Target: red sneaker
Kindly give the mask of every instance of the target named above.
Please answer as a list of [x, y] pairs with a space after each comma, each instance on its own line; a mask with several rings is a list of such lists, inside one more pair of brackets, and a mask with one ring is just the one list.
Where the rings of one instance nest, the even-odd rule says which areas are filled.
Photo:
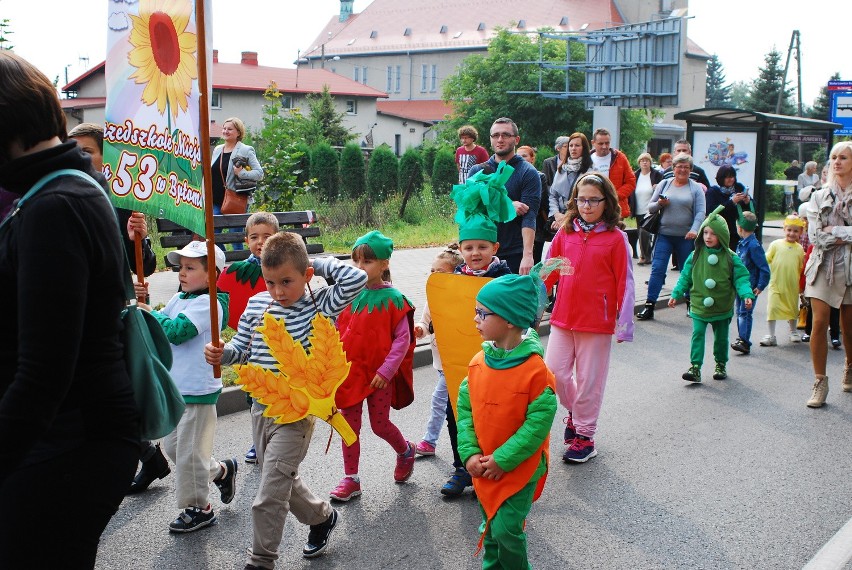
[[435, 446], [424, 440], [418, 443], [415, 447], [415, 451], [417, 455], [426, 456], [435, 456]]
[[408, 480], [413, 472], [415, 460], [415, 447], [412, 443], [407, 441], [408, 449], [406, 452], [398, 455], [394, 472], [394, 478], [397, 483], [402, 483]]
[[330, 493], [330, 497], [335, 500], [346, 502], [355, 497], [361, 495], [361, 487], [359, 482], [350, 477], [344, 477], [337, 486]]

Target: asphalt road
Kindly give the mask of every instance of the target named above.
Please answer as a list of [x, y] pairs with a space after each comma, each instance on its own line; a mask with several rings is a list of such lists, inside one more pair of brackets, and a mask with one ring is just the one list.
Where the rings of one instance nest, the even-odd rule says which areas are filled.
[[[596, 439], [599, 456], [581, 466], [561, 463], [561, 409], [553, 426], [551, 470], [543, 496], [534, 506], [527, 523], [530, 563], [540, 569], [589, 568], [613, 569], [708, 568], [801, 568], [852, 516], [850, 449], [852, 445], [852, 395], [840, 391], [844, 352], [829, 350], [830, 391], [826, 407], [815, 411], [804, 407], [812, 384], [807, 344], [789, 345], [782, 333], [779, 348], [756, 348], [750, 356], [731, 355], [728, 381], [712, 381], [712, 358], [709, 344], [702, 385], [687, 384], [679, 376], [688, 366], [690, 323], [682, 306], [657, 312], [657, 321], [636, 323], [636, 341], [615, 346], [607, 391]], [[437, 491], [451, 470], [451, 455], [445, 430], [434, 458], [419, 458], [412, 479], [402, 486], [392, 483], [393, 454], [386, 443], [365, 432], [362, 450], [362, 496], [338, 507], [342, 516], [326, 555], [310, 561], [300, 557], [308, 529], [288, 516], [278, 568], [303, 569], [479, 569], [482, 559], [473, 557], [478, 538], [479, 508], [470, 492], [458, 500], [444, 500]], [[243, 569], [246, 548], [250, 543], [250, 506], [260, 477], [258, 468], [241, 463], [236, 497], [231, 505], [223, 506], [211, 485], [211, 499], [220, 524], [188, 535], [169, 535], [166, 525], [177, 516], [171, 477], [155, 483], [145, 495], [127, 498], [103, 535], [97, 569]], [[329, 492], [343, 474], [338, 437], [327, 456], [324, 452], [330, 428], [318, 422], [311, 451], [302, 467], [303, 477], [318, 494]], [[408, 439], [421, 438], [436, 372], [427, 367], [415, 371], [416, 400], [412, 406], [392, 416]], [[242, 456], [251, 442], [247, 411], [219, 418], [215, 448], [217, 457]], [[765, 299], [759, 300], [755, 339], [765, 334]], [[73, 512], [64, 522], [73, 525]]]

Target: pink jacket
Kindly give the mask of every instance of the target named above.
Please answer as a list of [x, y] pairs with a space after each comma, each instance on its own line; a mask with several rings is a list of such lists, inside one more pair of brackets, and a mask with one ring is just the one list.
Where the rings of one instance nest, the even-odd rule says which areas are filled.
[[564, 228], [557, 232], [548, 254], [548, 258], [563, 257], [570, 263], [570, 267], [564, 268], [561, 275], [555, 272], [547, 281], [548, 288], [558, 279], [558, 285], [555, 306], [551, 315], [551, 324], [560, 328], [577, 331], [615, 335], [618, 341], [633, 341], [633, 313], [635, 294], [631, 251], [626, 234], [619, 229], [607, 230], [605, 224], [600, 224], [587, 234], [580, 230], [575, 219], [574, 224], [575, 232], [567, 233]]

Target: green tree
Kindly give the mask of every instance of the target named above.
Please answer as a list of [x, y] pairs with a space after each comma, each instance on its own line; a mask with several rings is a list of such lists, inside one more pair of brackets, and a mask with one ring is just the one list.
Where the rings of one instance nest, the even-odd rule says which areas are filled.
[[451, 192], [453, 185], [458, 183], [459, 176], [455, 160], [454, 152], [448, 148], [442, 147], [437, 151], [434, 162], [432, 174], [432, 187], [434, 195], [447, 195]]
[[413, 148], [408, 148], [401, 158], [399, 164], [399, 191], [406, 192], [410, 183], [412, 186], [412, 192], [419, 192], [422, 188], [424, 182], [423, 165], [422, 157], [420, 152]]
[[369, 161], [367, 173], [367, 187], [370, 200], [377, 202], [385, 199], [397, 190], [399, 168], [398, 159], [388, 145], [382, 144], [373, 151]]
[[295, 166], [294, 174], [296, 175], [299, 185], [303, 185], [311, 181], [310, 162], [311, 148], [307, 143], [299, 141], [301, 142], [296, 143], [296, 149], [299, 154], [299, 156], [294, 166]]
[[330, 203], [338, 200], [340, 189], [339, 166], [339, 160], [337, 152], [326, 142], [321, 142], [313, 147], [311, 154], [311, 176], [315, 178], [319, 193], [323, 200]]
[[356, 143], [347, 143], [341, 152], [340, 171], [341, 188], [344, 195], [354, 199], [358, 199], [366, 195], [366, 170], [364, 158], [360, 146]]
[[11, 27], [10, 20], [5, 18], [0, 21], [0, 50], [11, 50], [15, 47], [9, 43], [10, 41], [9, 35], [13, 34], [10, 28]]
[[[334, 146], [342, 146], [356, 137], [342, 124], [345, 113], [335, 111], [334, 99], [330, 93], [329, 86], [324, 84], [322, 93], [316, 94], [309, 94], [307, 98], [310, 111], [310, 120], [317, 125], [319, 134], [330, 144]], [[314, 144], [319, 141], [308, 140], [309, 144]]]
[[636, 157], [647, 149], [647, 143], [652, 137], [653, 133], [652, 118], [654, 114], [652, 110], [632, 109], [624, 109], [620, 111], [621, 130], [620, 145], [620, 150], [624, 153], [632, 164]]
[[[827, 87], [825, 84], [820, 90], [819, 94], [814, 102], [813, 106], [810, 110], [808, 114], [810, 118], [829, 121], [830, 111], [830, 99]], [[840, 80], [840, 76], [839, 72], [837, 72], [831, 76], [830, 81], [835, 81]]]
[[264, 178], [253, 195], [255, 207], [260, 210], [273, 211], [288, 211], [294, 208], [295, 198], [300, 194], [312, 189], [310, 178], [300, 178], [300, 163], [303, 159], [305, 151], [297, 143], [304, 118], [282, 113], [280, 102], [281, 95], [273, 81], [263, 95], [267, 102], [263, 109], [263, 126], [260, 132], [253, 136], [250, 141], [255, 148], [264, 170]]
[[749, 105], [748, 100], [751, 87], [751, 83], [744, 81], [738, 81], [731, 84], [730, 99], [732, 108], [743, 109], [747, 109]]
[[707, 65], [706, 95], [705, 102], [705, 107], [716, 108], [725, 108], [731, 106], [731, 86], [726, 84], [726, 79], [723, 65], [716, 54], [713, 54]]
[[[455, 130], [465, 124], [471, 124], [486, 138], [494, 119], [502, 116], [511, 117], [520, 127], [522, 144], [534, 146], [552, 145], [557, 135], [591, 126], [591, 114], [580, 100], [547, 98], [534, 94], [516, 94], [509, 91], [534, 91], [538, 89], [540, 72], [542, 91], [565, 91], [566, 72], [555, 69], [542, 69], [534, 64], [509, 64], [514, 61], [536, 61], [539, 57], [539, 40], [520, 34], [512, 34], [504, 29], [499, 29], [489, 44], [487, 55], [474, 55], [467, 57], [459, 67], [455, 75], [448, 77], [443, 84], [443, 99], [454, 105], [455, 114], [449, 121], [444, 132], [447, 143], [456, 144]], [[567, 42], [559, 40], [541, 39], [541, 53], [544, 60], [564, 65], [566, 58]], [[580, 91], [585, 83], [582, 73], [571, 71], [569, 85], [572, 91]], [[582, 60], [585, 56], [583, 47], [574, 41], [571, 45], [571, 60]]]
[[765, 56], [764, 67], [759, 69], [759, 74], [750, 87], [748, 98], [748, 110], [762, 112], [775, 113], [779, 94], [783, 94], [780, 114], [791, 115], [795, 113], [795, 109], [791, 101], [791, 89], [783, 83], [784, 68], [781, 64], [781, 53], [774, 48]]

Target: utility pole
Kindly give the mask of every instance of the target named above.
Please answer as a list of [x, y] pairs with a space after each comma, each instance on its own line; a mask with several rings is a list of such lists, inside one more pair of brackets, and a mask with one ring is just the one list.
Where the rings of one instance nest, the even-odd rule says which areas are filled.
[[[785, 90], [792, 52], [795, 50], [796, 55], [797, 77], [797, 116], [802, 118], [803, 114], [801, 69], [801, 58], [800, 35], [799, 30], [793, 30], [787, 56], [781, 87], [779, 91], [775, 112], [776, 114], [780, 114], [782, 102]], [[799, 150], [798, 155], [799, 161], [803, 162], [803, 156], [802, 143], [799, 141], [798, 146]]]

